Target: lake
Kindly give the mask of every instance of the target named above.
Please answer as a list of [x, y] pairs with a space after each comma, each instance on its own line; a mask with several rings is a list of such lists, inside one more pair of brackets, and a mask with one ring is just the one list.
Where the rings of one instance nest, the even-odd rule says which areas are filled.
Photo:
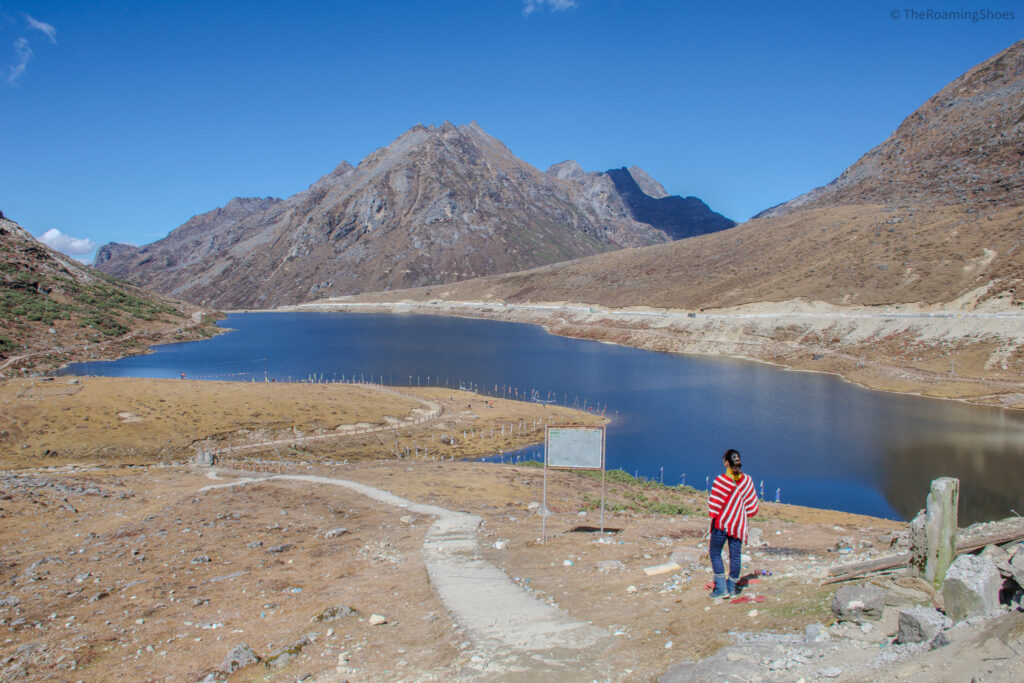
[[392, 384], [473, 385], [486, 393], [514, 390], [558, 398], [558, 403], [597, 405], [613, 420], [607, 430], [607, 465], [671, 484], [684, 482], [702, 490], [721, 470], [721, 454], [729, 447], [741, 451], [745, 470], [773, 501], [778, 489], [784, 502], [908, 520], [922, 507], [932, 478], [951, 475], [961, 479], [960, 524], [1010, 516], [1024, 507], [1024, 415], [1006, 410], [867, 390], [823, 374], [787, 371], [763, 364], [726, 359], [667, 354], [549, 335], [538, 326], [433, 316], [324, 313], [251, 313], [231, 315], [220, 324], [234, 331], [206, 341], [157, 346], [153, 354], [106, 362], [78, 363], [64, 370], [65, 374], [146, 377], [180, 377], [249, 381], [305, 379], [314, 374], [325, 381], [360, 378]]

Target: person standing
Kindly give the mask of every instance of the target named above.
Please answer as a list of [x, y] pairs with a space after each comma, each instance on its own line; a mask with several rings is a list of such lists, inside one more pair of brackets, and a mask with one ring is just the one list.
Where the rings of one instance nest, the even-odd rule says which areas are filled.
[[[742, 464], [739, 452], [729, 448], [722, 457], [726, 471], [714, 480], [708, 500], [710, 520], [710, 536], [709, 551], [714, 577], [714, 589], [708, 597], [715, 598], [739, 594], [738, 585], [741, 569], [741, 547], [747, 538], [748, 528], [747, 519], [758, 514], [758, 500], [752, 478], [741, 471]], [[726, 575], [721, 552], [728, 543], [730, 564], [728, 579]]]

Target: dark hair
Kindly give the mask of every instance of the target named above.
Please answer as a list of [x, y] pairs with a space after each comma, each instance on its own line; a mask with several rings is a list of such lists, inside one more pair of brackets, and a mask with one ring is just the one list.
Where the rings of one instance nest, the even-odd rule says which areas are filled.
[[740, 455], [738, 451], [734, 449], [729, 449], [723, 454], [723, 459], [732, 469], [737, 471], [741, 469], [742, 465]]

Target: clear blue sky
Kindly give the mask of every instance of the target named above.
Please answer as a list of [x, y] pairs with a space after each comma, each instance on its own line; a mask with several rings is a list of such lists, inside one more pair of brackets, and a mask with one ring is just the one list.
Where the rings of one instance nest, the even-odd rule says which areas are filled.
[[591, 171], [637, 163], [674, 193], [698, 196], [737, 221], [828, 181], [894, 130], [903, 118], [952, 79], [1024, 35], [1024, 8], [1007, 0], [980, 4], [990, 10], [1015, 12], [1015, 19], [962, 20], [908, 19], [902, 8], [964, 9], [975, 2], [843, 1], [786, 2], [597, 0], [341, 1], [67, 2], [0, 0], [0, 210], [38, 236], [53, 228], [73, 238], [141, 244], [158, 239], [193, 215], [222, 205], [235, 196], [290, 196], [344, 160], [354, 163], [417, 123], [474, 121], [539, 169], [571, 157]]

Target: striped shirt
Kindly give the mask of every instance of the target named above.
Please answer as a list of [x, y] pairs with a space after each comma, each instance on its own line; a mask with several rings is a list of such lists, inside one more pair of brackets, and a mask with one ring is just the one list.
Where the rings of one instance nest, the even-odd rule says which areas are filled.
[[709, 513], [712, 520], [712, 527], [726, 531], [728, 535], [746, 542], [747, 536], [747, 519], [758, 514], [758, 501], [753, 482], [749, 475], [743, 474], [738, 482], [725, 472], [715, 478], [709, 497]]

